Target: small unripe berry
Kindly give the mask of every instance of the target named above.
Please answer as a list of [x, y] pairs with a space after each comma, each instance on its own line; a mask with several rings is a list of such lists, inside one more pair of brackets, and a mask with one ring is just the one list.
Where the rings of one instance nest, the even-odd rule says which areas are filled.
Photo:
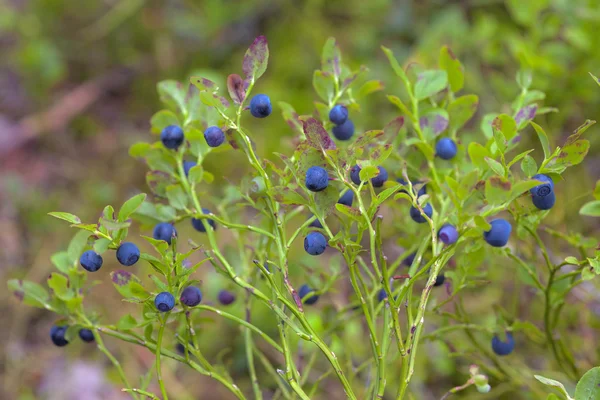
[[330, 110], [329, 117], [330, 121], [336, 125], [341, 125], [345, 123], [348, 118], [349, 112], [348, 114], [348, 110], [345, 106], [341, 105], [336, 105]]
[[197, 306], [201, 302], [202, 298], [202, 294], [200, 289], [194, 286], [187, 286], [182, 292], [180, 298], [180, 302], [185, 305], [191, 307]]
[[169, 223], [163, 222], [158, 224], [154, 227], [153, 234], [153, 238], [156, 240], [162, 240], [170, 244], [173, 236], [178, 236], [175, 227]]
[[218, 294], [218, 301], [223, 305], [228, 305], [232, 304], [235, 300], [235, 294], [227, 290], [221, 290]]
[[89, 343], [94, 341], [95, 339], [93, 332], [89, 329], [83, 328], [79, 330], [79, 337], [85, 342]]
[[270, 99], [267, 95], [263, 94], [257, 94], [251, 99], [250, 106], [250, 111], [253, 116], [257, 118], [264, 118], [270, 115], [272, 111], [272, 107]]
[[502, 247], [506, 245], [510, 236], [512, 229], [511, 224], [507, 221], [503, 219], [497, 219], [490, 222], [491, 228], [489, 231], [484, 232], [484, 238], [486, 242], [492, 246], [497, 247]]
[[305, 183], [308, 190], [315, 192], [319, 192], [327, 188], [329, 181], [328, 173], [324, 168], [317, 166], [312, 166], [307, 170], [306, 174]]
[[[418, 223], [423, 223], [427, 222], [426, 218], [422, 215], [419, 209], [413, 206], [412, 206], [410, 210], [410, 215], [413, 220]], [[423, 211], [427, 217], [431, 218], [432, 216], [433, 211], [432, 207], [430, 203], [425, 204], [427, 205], [422, 206]]]
[[161, 312], [165, 312], [169, 311], [173, 309], [175, 304], [175, 298], [171, 293], [167, 292], [160, 292], [155, 298], [155, 307]]
[[127, 266], [131, 266], [135, 264], [139, 260], [140, 256], [140, 251], [138, 247], [134, 243], [128, 242], [124, 242], [118, 247], [116, 254], [117, 259], [122, 265]]
[[174, 125], [171, 125], [164, 128], [161, 133], [161, 140], [164, 146], [169, 149], [176, 149], [180, 147], [184, 140], [184, 133], [182, 129], [178, 126]]
[[336, 139], [343, 141], [348, 140], [352, 137], [355, 131], [355, 128], [352, 120], [348, 119], [345, 122], [332, 128], [332, 132]]
[[441, 138], [436, 144], [436, 155], [441, 158], [445, 160], [449, 160], [455, 157], [457, 150], [457, 145], [452, 139], [448, 138]]
[[318, 232], [310, 232], [305, 238], [304, 243], [304, 247], [306, 252], [311, 255], [315, 256], [320, 255], [324, 252], [327, 246], [327, 241], [325, 237], [322, 233]]
[[504, 356], [509, 354], [513, 351], [515, 346], [515, 342], [513, 336], [511, 332], [506, 332], [506, 341], [502, 341], [496, 334], [492, 339], [491, 345], [493, 350], [496, 354], [500, 356]]
[[314, 292], [314, 289], [310, 288], [307, 284], [305, 284], [300, 287], [298, 294], [304, 304], [311, 305], [315, 304], [318, 300], [319, 299], [319, 295], [314, 294], [310, 295], [310, 293]]
[[215, 126], [211, 126], [206, 129], [204, 133], [204, 137], [207, 143], [211, 147], [217, 147], [224, 143], [225, 139], [225, 135], [223, 131], [219, 127]]
[[88, 250], [81, 255], [80, 260], [80, 265], [86, 270], [90, 272], [95, 272], [99, 270], [103, 264], [103, 260], [101, 256], [92, 250]]

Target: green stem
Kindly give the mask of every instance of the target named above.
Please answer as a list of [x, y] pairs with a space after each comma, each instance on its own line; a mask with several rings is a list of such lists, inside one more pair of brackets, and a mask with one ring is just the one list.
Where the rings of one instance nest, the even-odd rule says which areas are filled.
[[[132, 390], [132, 387], [127, 378], [122, 368], [120, 363], [114, 356], [106, 347], [102, 338], [99, 333], [99, 329], [93, 329], [94, 337], [97, 344], [98, 349], [110, 360], [117, 371], [123, 383], [128, 390]], [[132, 395], [135, 399], [139, 398], [133, 394]]]
[[167, 392], [162, 378], [161, 365], [161, 353], [162, 341], [167, 318], [169, 313], [166, 313], [163, 320], [163, 316], [160, 316], [159, 319], [160, 325], [157, 340], [156, 348], [155, 352], [156, 360], [156, 368], [157, 378], [161, 391], [164, 400], [168, 400]]

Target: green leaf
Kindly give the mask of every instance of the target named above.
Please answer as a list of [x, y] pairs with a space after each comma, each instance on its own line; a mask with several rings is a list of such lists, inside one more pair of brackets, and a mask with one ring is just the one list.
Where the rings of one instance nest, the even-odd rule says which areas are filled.
[[496, 174], [501, 176], [505, 176], [505, 169], [503, 165], [499, 162], [489, 157], [485, 157], [486, 162], [489, 166]]
[[364, 223], [362, 215], [358, 209], [341, 204], [337, 203], [336, 205], [335, 203], [335, 208], [341, 213], [349, 217], [359, 223]]
[[531, 177], [537, 173], [538, 168], [537, 164], [534, 159], [530, 156], [526, 155], [523, 159], [521, 163], [521, 168], [523, 172], [528, 176], [526, 177]]
[[484, 231], [489, 231], [491, 228], [491, 224], [488, 223], [482, 216], [476, 215], [473, 219], [475, 225], [479, 228]]
[[548, 6], [550, 0], [528, 0], [524, 2], [519, 0], [507, 0], [506, 5], [510, 13], [516, 22], [528, 26], [532, 26], [537, 23], [540, 12]]
[[492, 123], [492, 128], [499, 130], [503, 135], [506, 140], [509, 141], [516, 135], [517, 130], [517, 126], [515, 120], [510, 116], [506, 114], [502, 114], [497, 116]]
[[287, 187], [281, 186], [275, 186], [270, 189], [270, 194], [275, 198], [277, 202], [284, 204], [301, 205], [305, 205], [307, 202], [305, 198], [301, 195], [295, 191]]
[[468, 151], [469, 157], [473, 164], [475, 164], [478, 168], [483, 169], [486, 167], [486, 158], [491, 158], [491, 154], [487, 148], [476, 142], [471, 142], [468, 147]]
[[476, 112], [478, 107], [479, 101], [478, 97], [475, 95], [466, 95], [458, 98], [448, 105], [448, 113], [450, 117], [450, 130], [456, 131], [463, 127], [473, 116]]
[[517, 72], [516, 79], [517, 83], [520, 88], [526, 90], [530, 88], [532, 81], [532, 73], [531, 69], [521, 69]]
[[533, 127], [537, 134], [539, 140], [542, 146], [542, 148], [544, 152], [545, 159], [548, 159], [550, 157], [551, 153], [548, 137], [544, 130], [539, 125], [532, 121], [530, 121], [531, 126]]
[[157, 86], [158, 92], [160, 96], [161, 101], [172, 109], [181, 112], [182, 114], [186, 114], [186, 101], [185, 101], [187, 89], [180, 83], [176, 81], [172, 80], [164, 80], [166, 81], [159, 82]]
[[485, 188], [485, 197], [489, 204], [493, 205], [497, 205], [501, 204], [505, 202], [509, 199], [511, 191], [511, 185], [509, 181], [501, 177], [497, 176], [493, 176], [486, 181]]
[[151, 125], [151, 132], [155, 134], [160, 134], [165, 127], [172, 125], [181, 126], [181, 123], [175, 113], [169, 110], [160, 110], [152, 116], [150, 121]]
[[[567, 399], [571, 399], [563, 384], [555, 380], [538, 375], [534, 375], [535, 380], [536, 379], [545, 385], [553, 387], [560, 391], [563, 395], [567, 397]], [[576, 392], [576, 399], [578, 400], [581, 398], [577, 397], [577, 393]], [[591, 397], [588, 399], [592, 399]]]
[[64, 220], [71, 223], [72, 224], [79, 224], [81, 223], [81, 219], [75, 215], [69, 213], [63, 212], [51, 212], [47, 214], [49, 215], [56, 218]]
[[112, 271], [110, 275], [114, 286], [125, 299], [136, 299], [142, 301], [146, 300], [150, 295], [142, 285], [140, 280], [133, 273], [123, 270]]
[[599, 179], [596, 183], [595, 188], [593, 194], [593, 195], [596, 200], [600, 200], [600, 181]]
[[534, 150], [532, 149], [530, 149], [519, 154], [512, 159], [507, 165], [508, 169], [509, 168], [517, 162], [524, 158], [526, 156]]
[[355, 99], [359, 99], [364, 97], [375, 92], [380, 91], [384, 89], [384, 85], [382, 81], [376, 80], [371, 80], [366, 82], [359, 88], [359, 89], [354, 96]]
[[583, 139], [581, 139], [569, 144], [562, 148], [559, 154], [552, 164], [558, 166], [572, 166], [581, 163], [587, 154], [589, 150], [590, 146], [590, 141]]
[[433, 139], [444, 131], [445, 131], [449, 124], [449, 116], [447, 111], [443, 109], [432, 109], [422, 114], [419, 120], [419, 124], [423, 132], [425, 139], [429, 141]]
[[83, 230], [76, 233], [70, 242], [67, 249], [67, 253], [72, 263], [76, 263], [79, 259], [88, 242], [88, 238], [91, 236], [92, 232]]
[[596, 201], [591, 201], [583, 205], [579, 211], [579, 214], [583, 215], [596, 217], [600, 217], [600, 200], [594, 200]]
[[190, 83], [192, 84], [201, 91], [206, 91], [217, 92], [219, 88], [215, 83], [208, 79], [202, 77], [198, 77], [197, 76], [193, 77], [190, 77]]
[[242, 68], [247, 80], [252, 83], [258, 79], [263, 75], [267, 68], [269, 56], [269, 50], [267, 40], [265, 36], [260, 36], [255, 39], [246, 52], [244, 56]]
[[50, 297], [47, 291], [39, 284], [29, 281], [17, 279], [12, 279], [7, 282], [8, 288], [13, 294], [18, 299], [27, 305], [40, 308], [53, 309], [49, 304]]
[[53, 292], [55, 296], [62, 300], [66, 301], [72, 299], [74, 296], [73, 290], [69, 288], [69, 281], [67, 277], [59, 273], [51, 273], [51, 274], [47, 281], [48, 286]]
[[65, 251], [60, 252], [54, 253], [51, 257], [51, 261], [54, 266], [61, 272], [68, 273], [72, 266], [75, 264], [69, 255], [69, 253]]
[[335, 38], [331, 37], [327, 39], [327, 40], [323, 48], [321, 56], [321, 66], [322, 70], [330, 74], [336, 78], [334, 79], [339, 79], [342, 71], [341, 67], [342, 63], [342, 57], [341, 52]]
[[108, 249], [111, 242], [111, 241], [105, 238], [100, 238], [94, 242], [94, 251], [100, 254], [104, 253]]
[[379, 170], [377, 166], [371, 165], [363, 167], [362, 166], [359, 173], [359, 177], [362, 182], [366, 182], [371, 179], [375, 177], [379, 174]]
[[428, 70], [419, 74], [414, 89], [414, 95], [417, 100], [423, 100], [432, 96], [445, 89], [448, 84], [448, 76], [445, 70]]
[[511, 198], [515, 199], [524, 193], [529, 191], [532, 188], [540, 184], [540, 182], [536, 180], [524, 180], [526, 181], [522, 181], [516, 182], [513, 186], [511, 196]]
[[594, 367], [586, 372], [577, 384], [575, 392], [575, 400], [600, 400], [600, 367]]
[[166, 188], [166, 195], [169, 201], [170, 205], [176, 209], [181, 210], [186, 209], [188, 202], [188, 197], [183, 189], [180, 185], [171, 185]]
[[464, 68], [461, 63], [456, 57], [452, 51], [448, 46], [443, 46], [440, 52], [440, 56], [439, 63], [440, 67], [447, 72], [450, 88], [452, 92], [456, 92], [460, 91], [463, 87], [464, 83]]
[[329, 73], [318, 70], [315, 70], [313, 76], [313, 86], [315, 90], [321, 99], [327, 102], [333, 97], [335, 84], [333, 76]]
[[131, 198], [124, 203], [119, 210], [118, 219], [121, 222], [125, 221], [132, 214], [139, 208], [146, 198], [146, 193], [141, 193]]
[[339, 196], [339, 192], [336, 188], [330, 185], [324, 190], [314, 194], [314, 200], [316, 207], [315, 214], [319, 219], [323, 220], [332, 212], [334, 207], [338, 200]]
[[136, 319], [130, 314], [127, 314], [120, 318], [120, 319], [117, 323], [117, 328], [120, 330], [130, 330], [138, 326]]
[[380, 46], [386, 55], [390, 63], [392, 68], [396, 74], [403, 82], [406, 88], [410, 88], [410, 82], [406, 73], [402, 67], [398, 63], [391, 50], [383, 46]]
[[205, 173], [204, 169], [203, 169], [202, 165], [196, 165], [189, 170], [188, 179], [191, 184], [197, 184], [201, 182]]
[[202, 133], [199, 129], [191, 128], [187, 130], [185, 135], [186, 139], [190, 144], [190, 152], [197, 158], [202, 159], [213, 150], [206, 142], [203, 132]]
[[387, 95], [387, 97], [390, 102], [398, 107], [402, 113], [412, 119], [414, 118], [412, 114], [409, 110], [407, 106], [403, 103], [401, 99], [396, 96], [391, 95]]
[[148, 143], [142, 142], [137, 142], [139, 143], [134, 143], [129, 149], [129, 155], [134, 158], [141, 158], [146, 157], [151, 150], [152, 150], [152, 146]]

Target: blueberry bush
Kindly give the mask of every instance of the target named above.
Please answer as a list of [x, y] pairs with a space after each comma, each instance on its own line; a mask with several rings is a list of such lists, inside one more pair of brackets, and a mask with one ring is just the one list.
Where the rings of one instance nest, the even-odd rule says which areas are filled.
[[[524, 390], [526, 398], [600, 399], [600, 370], [578, 342], [564, 339], [572, 322], [561, 317], [571, 290], [600, 274], [600, 250], [596, 239], [550, 228], [543, 221], [561, 201], [555, 192], [572, 166], [582, 163], [591, 145], [583, 134], [596, 122], [588, 119], [559, 146], [552, 145], [544, 127], [533, 120], [554, 110], [539, 105], [541, 91], [532, 89], [532, 71], [522, 68], [517, 75], [518, 91], [510, 109], [484, 115], [480, 124], [473, 124], [480, 98], [464, 92], [464, 66], [447, 46], [440, 49], [437, 68], [399, 64], [391, 50], [381, 47], [402, 90], [386, 95], [399, 114], [371, 130], [356, 129], [354, 123], [371, 94], [384, 90], [383, 82], [369, 79], [367, 67], [353, 69], [344, 63], [336, 40], [329, 38], [322, 49], [321, 66], [312, 76], [317, 98], [313, 115], [298, 115], [293, 105], [253, 92], [267, 68], [270, 54], [265, 36], [259, 36], [243, 57], [242, 75], [230, 74], [224, 90], [206, 77], [192, 76], [189, 84], [168, 80], [157, 85], [164, 107], [151, 118], [152, 143], [135, 143], [129, 153], [147, 165], [148, 194], [136, 194], [117, 209], [106, 205], [98, 221], [85, 221], [68, 212], [49, 213], [78, 229], [67, 249], [51, 256], [57, 271], [48, 276], [47, 288], [32, 281], [10, 280], [7, 286], [23, 303], [59, 314], [49, 337], [59, 347], [77, 339], [95, 343], [117, 369], [125, 392], [136, 398], [169, 399], [170, 389], [162, 374], [164, 359], [172, 359], [219, 382], [236, 398], [322, 398], [333, 389], [352, 399], [414, 398], [412, 379], [423, 372], [424, 346], [440, 343], [452, 350], [439, 357], [459, 357], [471, 363], [461, 386], [448, 387], [443, 399], [459, 392], [488, 396]], [[222, 360], [206, 358], [201, 341], [207, 315], [232, 321], [243, 330], [245, 387], [236, 383], [235, 375]], [[109, 273], [117, 294], [136, 306], [137, 314], [125, 314], [117, 321], [105, 321], [85, 299], [97, 283], [91, 279], [107, 257], [115, 257], [124, 268]], [[149, 349], [156, 360], [139, 382], [128, 375], [103, 341], [107, 336]], [[257, 153], [253, 138], [270, 132], [248, 130], [247, 119], [278, 118], [279, 111], [293, 133], [293, 141], [282, 140], [275, 158]], [[488, 307], [468, 307], [468, 295], [494, 289], [490, 268], [498, 268], [528, 290], [528, 298], [515, 297]], [[222, 163], [236, 156], [248, 161], [238, 180], [210, 192], [215, 176], [202, 167], [205, 159], [216, 154]], [[211, 300], [201, 290], [215, 283], [196, 279], [198, 271], [211, 269], [229, 283]], [[523, 343], [532, 343], [546, 361], [542, 365], [514, 358]], [[593, 199], [580, 210], [581, 215], [600, 216], [600, 191], [597, 185]], [[528, 320], [513, 313], [516, 300], [532, 310]], [[521, 138], [534, 134], [540, 143], [533, 149], [523, 149]], [[154, 271], [144, 280], [134, 274], [141, 263]], [[270, 326], [254, 323], [253, 315], [269, 313]], [[140, 237], [128, 234], [133, 223], [149, 233]], [[185, 223], [198, 232], [188, 238], [179, 233]], [[161, 393], [152, 393], [148, 386], [155, 375]], [[532, 369], [554, 376], [557, 380], [533, 373]]]

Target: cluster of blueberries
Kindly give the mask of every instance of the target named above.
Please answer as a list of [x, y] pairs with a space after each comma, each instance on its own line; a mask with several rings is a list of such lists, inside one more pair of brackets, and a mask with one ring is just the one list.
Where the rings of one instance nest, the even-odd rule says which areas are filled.
[[344, 141], [349, 140], [353, 136], [355, 129], [353, 122], [349, 118], [349, 114], [348, 110], [345, 106], [341, 105], [336, 105], [330, 110], [329, 117], [330, 121], [335, 125], [332, 130], [333, 135], [339, 140]]
[[[66, 339], [66, 335], [68, 327], [67, 325], [52, 325], [50, 332], [50, 336], [52, 341], [55, 346], [61, 347], [65, 346], [70, 342]], [[79, 337], [85, 342], [89, 343], [94, 341], [94, 333], [89, 329], [83, 328], [79, 330]]]

